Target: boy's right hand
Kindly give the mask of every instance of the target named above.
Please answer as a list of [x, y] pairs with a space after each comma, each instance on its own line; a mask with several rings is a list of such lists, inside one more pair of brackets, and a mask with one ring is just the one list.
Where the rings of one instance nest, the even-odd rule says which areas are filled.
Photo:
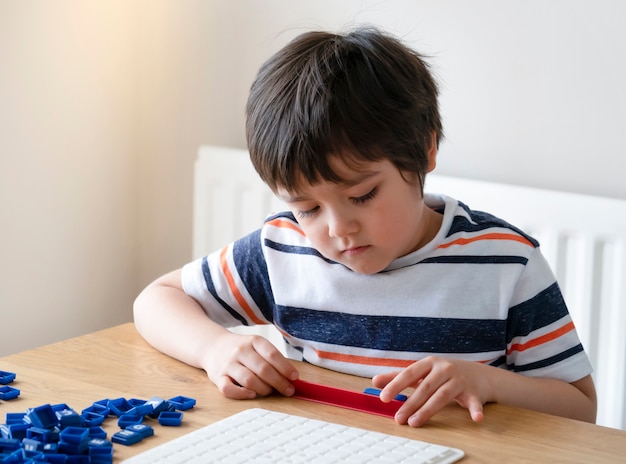
[[271, 394], [274, 390], [285, 396], [294, 395], [295, 389], [291, 382], [300, 376], [297, 370], [280, 352], [274, 345], [262, 336], [254, 335], [242, 335], [228, 332], [221, 335], [214, 342], [209, 354], [205, 357], [204, 368], [209, 378], [224, 396], [234, 399], [250, 399]]

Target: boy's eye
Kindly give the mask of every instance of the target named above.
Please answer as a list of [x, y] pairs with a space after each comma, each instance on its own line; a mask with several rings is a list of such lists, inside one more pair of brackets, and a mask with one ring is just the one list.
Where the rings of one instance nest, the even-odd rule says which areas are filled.
[[377, 188], [374, 188], [364, 196], [352, 198], [352, 202], [355, 204], [362, 204], [372, 199], [376, 196], [377, 192]]
[[313, 208], [308, 210], [302, 211], [303, 210], [298, 210], [298, 217], [301, 218], [306, 218], [312, 216], [319, 210], [319, 206], [317, 206]]
[[[353, 204], [357, 205], [361, 205], [374, 198], [378, 191], [376, 187], [364, 195], [359, 197], [351, 197], [350, 200]], [[319, 210], [321, 206], [316, 206], [307, 210], [297, 210], [297, 214], [298, 218], [302, 219], [309, 218], [315, 215]]]

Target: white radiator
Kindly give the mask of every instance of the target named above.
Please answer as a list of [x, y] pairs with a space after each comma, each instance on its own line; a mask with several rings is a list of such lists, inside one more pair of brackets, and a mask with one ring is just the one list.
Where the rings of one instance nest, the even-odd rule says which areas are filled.
[[[537, 238], [558, 279], [581, 339], [594, 367], [594, 377], [598, 394], [598, 424], [626, 430], [626, 201], [614, 199], [433, 175], [428, 175], [425, 191], [444, 193], [461, 200], [473, 209], [488, 211], [514, 224]], [[194, 186], [193, 257], [202, 256], [259, 227], [266, 215], [282, 209], [281, 203], [260, 180], [251, 165], [246, 150], [207, 146], [202, 146], [196, 162]], [[275, 331], [264, 327], [262, 333], [280, 346], [280, 338]]]

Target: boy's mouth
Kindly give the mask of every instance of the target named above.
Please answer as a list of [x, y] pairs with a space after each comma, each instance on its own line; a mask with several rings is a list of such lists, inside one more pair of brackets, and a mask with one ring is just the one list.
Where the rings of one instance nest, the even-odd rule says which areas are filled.
[[355, 256], [363, 252], [370, 247], [367, 245], [365, 246], [360, 246], [352, 247], [344, 249], [343, 253], [348, 255], [349, 256]]

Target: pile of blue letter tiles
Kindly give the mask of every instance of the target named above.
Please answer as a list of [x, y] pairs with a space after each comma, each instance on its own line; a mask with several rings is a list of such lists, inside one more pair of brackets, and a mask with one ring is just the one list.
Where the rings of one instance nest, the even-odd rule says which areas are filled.
[[[147, 400], [118, 398], [116, 399], [101, 399], [79, 413], [66, 404], [44, 404], [20, 413], [6, 413], [6, 423], [0, 425], [0, 464], [40, 464], [44, 463], [59, 464], [108, 464], [113, 462], [113, 443], [132, 445], [154, 434], [153, 427], [142, 423], [146, 417], [156, 419], [162, 426], [180, 425], [182, 421], [182, 411], [193, 408], [196, 403], [195, 399], [179, 396], [166, 400], [155, 396]], [[111, 416], [117, 417], [117, 422], [120, 429], [108, 441], [106, 432], [101, 425]], [[10, 373], [0, 371], [0, 379]]]

